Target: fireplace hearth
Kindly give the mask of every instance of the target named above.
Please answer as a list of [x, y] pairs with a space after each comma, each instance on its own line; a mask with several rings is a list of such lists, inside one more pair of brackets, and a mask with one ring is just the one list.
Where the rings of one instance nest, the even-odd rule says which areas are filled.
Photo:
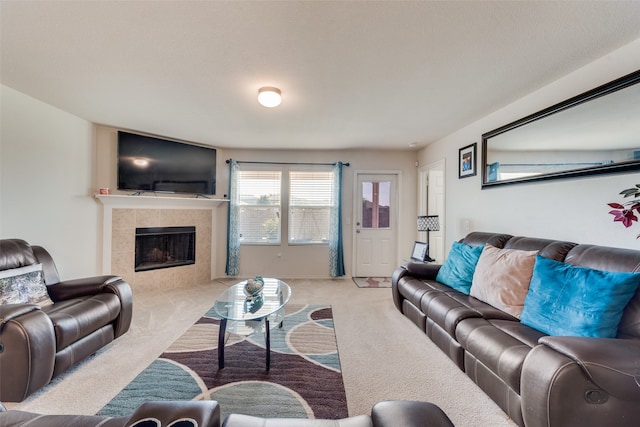
[[189, 226], [185, 227], [164, 227], [136, 228], [135, 249], [135, 271], [137, 272], [195, 264], [195, 234], [196, 230], [194, 226]]

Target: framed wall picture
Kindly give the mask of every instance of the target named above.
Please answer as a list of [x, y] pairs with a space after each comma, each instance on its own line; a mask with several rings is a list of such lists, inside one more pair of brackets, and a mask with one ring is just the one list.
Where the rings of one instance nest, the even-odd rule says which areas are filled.
[[477, 142], [467, 146], [459, 149], [459, 178], [464, 178], [468, 177], [475, 176], [477, 172], [476, 162], [477, 154]]
[[427, 252], [428, 244], [423, 242], [415, 241], [411, 257], [411, 260], [417, 262], [424, 262], [426, 258]]

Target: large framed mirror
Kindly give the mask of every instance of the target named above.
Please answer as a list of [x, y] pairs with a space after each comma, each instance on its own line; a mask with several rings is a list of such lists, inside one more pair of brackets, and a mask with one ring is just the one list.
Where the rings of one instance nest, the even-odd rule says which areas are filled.
[[640, 70], [482, 135], [482, 188], [508, 184], [610, 173], [624, 173], [640, 171], [640, 83]]

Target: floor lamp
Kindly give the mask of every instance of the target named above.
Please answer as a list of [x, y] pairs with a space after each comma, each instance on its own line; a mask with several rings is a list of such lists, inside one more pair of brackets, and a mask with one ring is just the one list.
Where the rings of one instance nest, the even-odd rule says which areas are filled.
[[418, 232], [427, 232], [427, 252], [425, 256], [425, 261], [433, 262], [434, 261], [429, 255], [429, 235], [430, 231], [439, 231], [439, 224], [438, 215], [428, 215], [424, 216], [418, 216], [417, 219]]

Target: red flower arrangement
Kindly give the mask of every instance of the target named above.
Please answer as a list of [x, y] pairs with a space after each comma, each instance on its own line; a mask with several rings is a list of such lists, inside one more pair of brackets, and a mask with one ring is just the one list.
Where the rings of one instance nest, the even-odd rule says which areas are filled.
[[[633, 200], [621, 203], [608, 203], [609, 207], [614, 208], [608, 213], [614, 215], [614, 222], [621, 222], [627, 228], [639, 220], [634, 211], [640, 214], [640, 184], [636, 184], [636, 187], [623, 190], [619, 194], [624, 196], [624, 198], [632, 197], [635, 199]], [[640, 233], [639, 235], [635, 238], [640, 238]]]

